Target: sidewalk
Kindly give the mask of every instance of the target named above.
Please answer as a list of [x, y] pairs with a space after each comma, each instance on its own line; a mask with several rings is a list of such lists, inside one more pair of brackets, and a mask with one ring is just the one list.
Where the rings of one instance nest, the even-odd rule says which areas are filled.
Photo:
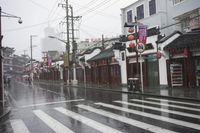
[[[70, 86], [77, 87], [81, 88], [85, 87], [89, 89], [95, 89], [107, 91], [111, 91], [124, 93], [128, 93], [140, 95], [152, 96], [156, 97], [171, 98], [178, 99], [199, 101], [200, 103], [200, 88], [190, 88], [176, 87], [172, 88], [168, 87], [159, 87], [145, 88], [143, 92], [144, 93], [129, 91], [127, 87], [128, 86], [116, 86], [111, 87], [103, 85], [89, 84], [83, 85], [85, 84], [80, 83], [76, 85], [70, 85]], [[61, 81], [50, 82], [48, 81], [41, 81], [44, 83], [50, 84], [49, 83], [56, 85], [54, 84], [60, 85], [69, 86], [65, 83]]]
[[0, 122], [1, 122], [7, 119], [7, 117], [9, 114], [11, 110], [10, 106], [9, 99], [5, 93], [5, 100], [3, 104], [1, 101], [0, 106]]

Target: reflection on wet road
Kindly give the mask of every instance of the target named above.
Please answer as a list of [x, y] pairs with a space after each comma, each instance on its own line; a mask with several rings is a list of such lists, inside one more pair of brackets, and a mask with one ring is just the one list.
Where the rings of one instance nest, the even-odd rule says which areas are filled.
[[178, 132], [187, 133], [200, 133], [200, 103], [197, 102], [176, 100], [165, 99], [150, 97], [145, 97], [137, 95], [130, 95], [123, 93], [119, 93], [108, 91], [104, 91], [93, 89], [78, 88], [61, 85], [55, 85], [46, 83], [35, 84], [32, 86], [22, 83], [14, 83], [11, 87], [6, 89], [9, 99], [11, 99], [12, 109], [8, 120], [0, 124], [0, 133], [74, 133], [101, 133], [99, 132], [108, 133], [133, 133], [131, 132], [140, 133], [154, 132], [157, 133], [173, 133]]

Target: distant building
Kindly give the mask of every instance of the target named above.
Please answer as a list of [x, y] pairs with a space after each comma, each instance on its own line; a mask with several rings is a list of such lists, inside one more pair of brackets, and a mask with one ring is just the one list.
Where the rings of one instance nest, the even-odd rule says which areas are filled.
[[27, 62], [28, 64], [29, 59], [30, 60], [28, 56], [26, 55], [20, 55], [22, 56], [17, 55], [13, 55], [13, 74], [18, 75], [23, 75], [24, 73], [24, 69]]
[[13, 55], [15, 51], [15, 49], [13, 48], [8, 47], [4, 47], [3, 50], [3, 69], [4, 75], [11, 75], [13, 72]]
[[28, 56], [29, 55], [20, 55], [22, 56], [16, 55], [13, 53], [15, 52], [14, 48], [6, 47], [4, 47], [3, 50], [3, 63], [4, 75], [7, 76], [18, 75], [22, 75], [24, 73], [24, 69], [26, 64], [30, 60]]

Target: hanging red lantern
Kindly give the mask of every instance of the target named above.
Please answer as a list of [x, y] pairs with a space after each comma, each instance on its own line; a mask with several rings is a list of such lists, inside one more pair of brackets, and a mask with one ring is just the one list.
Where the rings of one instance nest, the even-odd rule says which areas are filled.
[[134, 48], [135, 46], [135, 45], [132, 41], [129, 45], [130, 48]]
[[134, 28], [133, 27], [129, 27], [128, 31], [129, 33], [133, 33], [134, 32]]
[[162, 55], [160, 51], [159, 50], [156, 54], [157, 59], [160, 59]]
[[130, 41], [134, 40], [134, 36], [132, 35], [128, 35], [128, 40]]

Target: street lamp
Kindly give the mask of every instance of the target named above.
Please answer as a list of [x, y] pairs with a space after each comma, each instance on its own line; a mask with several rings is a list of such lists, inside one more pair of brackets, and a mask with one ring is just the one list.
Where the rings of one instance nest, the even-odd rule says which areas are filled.
[[2, 64], [3, 66], [2, 61], [2, 55], [3, 57], [2, 52], [3, 54], [2, 49], [2, 41], [3, 37], [1, 29], [1, 17], [17, 18], [19, 19], [18, 22], [20, 25], [22, 22], [21, 17], [16, 16], [2, 11], [1, 6], [0, 7], [0, 101], [4, 108], [4, 92], [3, 77], [3, 68]]
[[68, 62], [67, 61], [68, 66], [68, 85], [70, 82], [70, 78], [69, 80], [70, 76], [70, 73], [69, 75], [70, 69], [70, 62], [69, 64], [70, 57], [69, 59], [70, 51], [70, 45], [68, 44], [69, 43], [61, 39], [54, 36], [47, 36], [50, 38], [58, 40], [64, 43], [65, 43], [66, 47], [66, 51], [68, 56], [67, 55], [68, 60], [67, 58]]

